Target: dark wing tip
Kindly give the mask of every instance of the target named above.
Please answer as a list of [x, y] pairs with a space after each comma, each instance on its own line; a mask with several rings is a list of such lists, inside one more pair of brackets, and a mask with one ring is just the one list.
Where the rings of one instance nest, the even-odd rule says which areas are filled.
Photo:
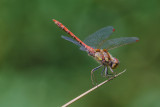
[[134, 37], [136, 38], [136, 42], [140, 41], [139, 40], [139, 38], [138, 37]]
[[113, 32], [115, 32], [115, 29], [113, 27]]

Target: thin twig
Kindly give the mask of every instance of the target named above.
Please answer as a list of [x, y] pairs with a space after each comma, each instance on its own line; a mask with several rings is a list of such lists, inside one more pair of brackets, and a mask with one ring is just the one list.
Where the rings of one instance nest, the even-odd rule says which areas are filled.
[[63, 105], [62, 107], [66, 107], [76, 101], [80, 99], [81, 98], [94, 90], [99, 87], [113, 79], [120, 75], [126, 71], [126, 68], [125, 70], [112, 77], [107, 80], [106, 80], [103, 82], [99, 84], [85, 92], [80, 95], [72, 100]]

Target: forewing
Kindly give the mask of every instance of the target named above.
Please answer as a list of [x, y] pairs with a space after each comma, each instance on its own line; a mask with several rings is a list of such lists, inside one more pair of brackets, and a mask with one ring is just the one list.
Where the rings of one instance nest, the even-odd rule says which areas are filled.
[[89, 46], [93, 47], [94, 48], [99, 48], [103, 43], [103, 41], [107, 39], [112, 33], [113, 31], [114, 33], [114, 28], [111, 26], [107, 26], [109, 27], [105, 27], [92, 34], [85, 39], [84, 42], [86, 44]]
[[85, 48], [80, 45], [79, 42], [78, 42], [73, 39], [69, 37], [61, 35], [63, 36], [60, 36], [64, 39], [73, 43], [80, 47], [81, 46], [80, 50], [85, 51], [86, 51]]
[[120, 38], [119, 38], [108, 40], [106, 42], [105, 41], [101, 47], [101, 49], [105, 49], [110, 50], [114, 48], [115, 48], [125, 45], [139, 41], [139, 38], [135, 37], [122, 37]]

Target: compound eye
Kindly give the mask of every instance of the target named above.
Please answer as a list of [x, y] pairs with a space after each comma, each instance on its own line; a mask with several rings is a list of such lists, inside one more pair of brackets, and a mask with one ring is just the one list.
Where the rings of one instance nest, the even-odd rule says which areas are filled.
[[111, 64], [112, 69], [115, 69], [119, 64], [119, 63], [118, 59], [114, 58]]
[[116, 58], [114, 58], [114, 62], [117, 63], [119, 63], [119, 60]]

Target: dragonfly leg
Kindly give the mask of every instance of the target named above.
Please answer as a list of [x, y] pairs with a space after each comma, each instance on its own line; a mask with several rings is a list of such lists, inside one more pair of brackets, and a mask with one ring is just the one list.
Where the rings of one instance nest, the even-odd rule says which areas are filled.
[[103, 76], [103, 74], [106, 67], [104, 65], [104, 68], [101, 73], [102, 78]]
[[[114, 75], [112, 74], [108, 74], [108, 69], [109, 68], [105, 67], [105, 77], [112, 76]], [[111, 67], [109, 67], [112, 73], [114, 73], [114, 72]]]
[[113, 69], [110, 67], [109, 67], [112, 73], [114, 73]]
[[94, 71], [95, 71], [101, 67], [103, 66], [101, 65], [97, 67], [93, 69], [92, 68], [91, 74], [91, 78], [93, 86], [94, 84], [93, 78], [96, 82], [96, 80], [94, 76]]
[[108, 74], [108, 69], [109, 68], [105, 67], [105, 75], [107, 78]]

